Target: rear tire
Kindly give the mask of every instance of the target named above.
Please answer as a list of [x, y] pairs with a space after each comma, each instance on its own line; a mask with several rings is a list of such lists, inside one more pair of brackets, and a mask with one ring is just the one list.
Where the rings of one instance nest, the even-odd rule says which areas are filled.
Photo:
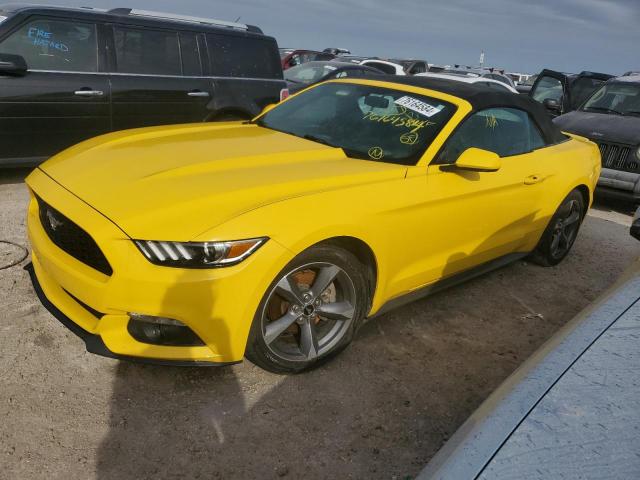
[[331, 245], [316, 245], [296, 256], [278, 275], [266, 291], [253, 320], [245, 355], [252, 362], [263, 369], [276, 373], [296, 373], [317, 367], [332, 358], [348, 346], [366, 314], [366, 309], [369, 304], [369, 293], [365, 276], [366, 268], [350, 251]]
[[563, 201], [551, 219], [536, 248], [531, 255], [531, 260], [536, 263], [542, 266], [549, 267], [559, 264], [567, 255], [573, 246], [586, 212], [586, 207], [584, 199], [581, 193], [577, 190], [573, 190]]

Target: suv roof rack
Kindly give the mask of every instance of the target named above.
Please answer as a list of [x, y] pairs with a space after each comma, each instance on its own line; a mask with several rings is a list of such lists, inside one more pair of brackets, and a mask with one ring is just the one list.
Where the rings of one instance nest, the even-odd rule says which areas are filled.
[[262, 30], [256, 26], [233, 22], [215, 19], [190, 16], [161, 12], [152, 11], [129, 8], [115, 8], [105, 11], [110, 14], [125, 16], [132, 16], [168, 20], [190, 23], [218, 26], [257, 33], [262, 33]]

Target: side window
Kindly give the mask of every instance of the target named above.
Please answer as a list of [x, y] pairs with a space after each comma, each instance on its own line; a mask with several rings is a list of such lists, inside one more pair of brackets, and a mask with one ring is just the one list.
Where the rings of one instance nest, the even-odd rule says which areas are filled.
[[[252, 78], [282, 78], [282, 72], [276, 44], [270, 39], [266, 38], [238, 35], [208, 34], [207, 38], [214, 76]], [[301, 62], [293, 63], [289, 65], [297, 65]]]
[[300, 54], [294, 54], [289, 58], [288, 63], [289, 67], [297, 66], [298, 65], [302, 64], [302, 60]]
[[581, 77], [574, 81], [571, 87], [571, 108], [576, 109], [581, 106], [584, 101], [592, 95], [605, 81], [586, 77]]
[[29, 21], [12, 34], [0, 44], [0, 52], [10, 54], [20, 55], [24, 57], [30, 70], [39, 70], [72, 71], [83, 72], [96, 72], [98, 68], [96, 24], [41, 18]]
[[393, 66], [378, 62], [367, 62], [366, 65], [376, 68], [388, 74], [395, 74], [396, 70]]
[[306, 53], [301, 56], [302, 60], [302, 63], [306, 63], [315, 60], [315, 58], [316, 54], [312, 53]]
[[423, 73], [427, 71], [426, 65], [422, 62], [418, 62], [414, 64], [409, 73], [413, 75], [419, 73]]
[[545, 76], [540, 79], [532, 93], [533, 99], [541, 103], [547, 99], [553, 99], [561, 102], [563, 94], [563, 87], [561, 81], [553, 77]]
[[504, 157], [526, 153], [546, 145], [537, 127], [526, 112], [521, 110], [508, 108], [493, 108], [480, 111], [473, 114], [453, 133], [439, 157], [437, 164], [450, 164], [455, 163], [460, 155], [469, 148], [474, 147], [494, 152], [500, 156]]
[[197, 76], [202, 75], [202, 70], [200, 54], [196, 34], [190, 33], [179, 33], [181, 57], [182, 59], [182, 70], [184, 75], [189, 76]]
[[116, 71], [120, 73], [167, 75], [181, 75], [182, 71], [180, 59], [178, 36], [176, 32], [122, 27], [115, 27], [114, 32], [116, 56]]

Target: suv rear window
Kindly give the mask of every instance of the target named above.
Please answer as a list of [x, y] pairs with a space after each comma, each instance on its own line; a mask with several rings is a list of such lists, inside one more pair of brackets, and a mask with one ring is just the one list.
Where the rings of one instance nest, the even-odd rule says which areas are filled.
[[26, 61], [28, 68], [34, 70], [97, 72], [97, 54], [96, 25], [89, 23], [39, 18], [30, 21], [24, 24], [0, 44], [0, 52], [8, 54], [21, 55]]
[[119, 27], [115, 27], [114, 32], [116, 56], [116, 71], [122, 73], [164, 75], [181, 75], [182, 72], [177, 32], [156, 30]]
[[214, 75], [229, 77], [262, 78], [282, 78], [281, 65], [276, 44], [273, 40], [266, 38], [245, 37], [237, 35], [207, 34], [207, 41]]

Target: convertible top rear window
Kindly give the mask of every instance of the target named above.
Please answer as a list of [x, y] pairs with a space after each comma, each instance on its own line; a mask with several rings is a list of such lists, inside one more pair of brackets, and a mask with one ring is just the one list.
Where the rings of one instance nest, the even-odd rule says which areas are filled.
[[435, 98], [394, 89], [347, 83], [325, 83], [293, 97], [258, 119], [257, 123], [263, 127], [291, 134], [303, 138], [343, 149], [348, 157], [407, 165], [415, 164], [452, 116], [456, 109], [453, 104]]

